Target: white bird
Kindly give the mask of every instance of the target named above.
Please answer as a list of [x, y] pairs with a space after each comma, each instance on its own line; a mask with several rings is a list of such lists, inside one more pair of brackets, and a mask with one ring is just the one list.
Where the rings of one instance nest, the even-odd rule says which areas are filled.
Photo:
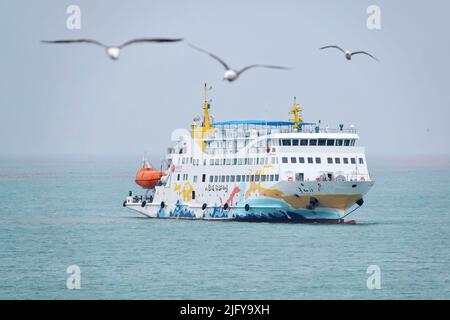
[[255, 64], [247, 66], [239, 70], [233, 69], [228, 66], [224, 61], [214, 54], [195, 46], [191, 44], [189, 44], [189, 46], [199, 51], [207, 54], [211, 57], [218, 61], [225, 69], [226, 70], [223, 77], [223, 80], [226, 80], [230, 82], [235, 81], [243, 72], [252, 68], [263, 68], [278, 69], [283, 70], [292, 69], [288, 67], [260, 64]]
[[81, 43], [94, 44], [103, 47], [106, 51], [107, 55], [113, 60], [118, 60], [122, 49], [126, 46], [137, 43], [158, 43], [175, 42], [182, 41], [182, 38], [136, 38], [138, 39], [133, 39], [126, 42], [118, 46], [108, 46], [96, 40], [88, 39], [82, 39], [60, 40], [44, 40], [40, 42], [45, 43], [54, 44], [77, 43]]
[[320, 49], [334, 48], [340, 50], [345, 56], [347, 60], [351, 60], [352, 56], [358, 54], [364, 54], [369, 56], [374, 59], [374, 60], [379, 61], [377, 58], [365, 51], [354, 51], [356, 52], [346, 51], [344, 50], [338, 46], [334, 45], [330, 45], [330, 46], [321, 47]]

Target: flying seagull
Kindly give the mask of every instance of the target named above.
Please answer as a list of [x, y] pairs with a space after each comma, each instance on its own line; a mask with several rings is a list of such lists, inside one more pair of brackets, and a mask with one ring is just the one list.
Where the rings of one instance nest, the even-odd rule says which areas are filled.
[[198, 51], [199, 51], [209, 55], [211, 57], [221, 63], [222, 65], [225, 69], [226, 70], [223, 77], [223, 80], [226, 80], [230, 82], [234, 81], [245, 71], [254, 68], [263, 68], [278, 69], [283, 70], [292, 69], [288, 67], [260, 64], [255, 64], [247, 66], [239, 70], [233, 69], [228, 66], [226, 62], [225, 62], [220, 58], [214, 54], [195, 46], [191, 44], [188, 45]]
[[374, 60], [379, 61], [377, 58], [365, 51], [354, 51], [356, 52], [346, 51], [344, 50], [338, 46], [334, 45], [330, 45], [330, 46], [321, 47], [320, 49], [334, 48], [340, 50], [345, 56], [347, 60], [351, 60], [352, 56], [358, 54], [364, 54], [369, 56], [374, 59]]
[[138, 39], [133, 39], [126, 42], [118, 46], [108, 46], [96, 40], [88, 39], [82, 39], [60, 40], [49, 40], [51, 41], [46, 40], [40, 41], [43, 43], [57, 44], [76, 43], [83, 43], [92, 44], [103, 47], [106, 51], [107, 55], [113, 60], [118, 60], [121, 50], [126, 46], [138, 43], [158, 43], [175, 42], [182, 41], [182, 38], [136, 38]]

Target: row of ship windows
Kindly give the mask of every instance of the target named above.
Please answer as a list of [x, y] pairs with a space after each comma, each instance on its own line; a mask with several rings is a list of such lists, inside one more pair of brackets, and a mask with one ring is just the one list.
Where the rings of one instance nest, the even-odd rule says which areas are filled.
[[[253, 165], [278, 164], [278, 158], [274, 157], [269, 158], [251, 158], [217, 159], [210, 159], [209, 163], [211, 166], [228, 165]], [[306, 164], [304, 163], [313, 164], [321, 164], [323, 160], [319, 157], [282, 157], [280, 161], [284, 164], [290, 163], [293, 164]], [[356, 164], [356, 158], [351, 158], [327, 157], [327, 164], [350, 164]], [[189, 158], [178, 158], [178, 164], [187, 164]], [[199, 166], [199, 159], [191, 159], [191, 164]], [[364, 158], [358, 158], [359, 164], [364, 164]], [[206, 165], [206, 162], [203, 163]]]
[[[270, 175], [221, 175], [209, 176], [209, 183], [242, 182], [252, 182], [279, 181], [279, 174], [272, 174]], [[188, 181], [188, 174], [177, 174], [177, 181]], [[196, 184], [198, 176], [193, 176], [193, 182]], [[206, 182], [206, 175], [202, 175], [202, 182]]]
[[[319, 157], [310, 157], [304, 158], [306, 157], [299, 157], [297, 160], [297, 157], [282, 157], [282, 163], [285, 164], [289, 163], [293, 164], [297, 164], [298, 163], [302, 164], [306, 163], [305, 160], [306, 160], [308, 164], [314, 164], [312, 163], [321, 164], [323, 160]], [[328, 157], [327, 159], [327, 163], [330, 164], [342, 164], [340, 163], [347, 164], [356, 164], [356, 158], [345, 158], [347, 157], [342, 158], [342, 162], [341, 163], [341, 158], [337, 157], [333, 158], [334, 157]], [[359, 165], [360, 164], [364, 164], [364, 159], [362, 158], [358, 158]]]
[[[246, 165], [261, 164], [259, 165], [268, 164], [278, 164], [278, 158], [274, 157], [269, 158], [245, 158], [211, 159], [209, 161], [209, 165], [213, 166], [214, 165]], [[194, 166], [198, 166], [200, 163], [199, 159], [195, 159], [185, 157], [181, 158], [178, 158], [178, 164], [187, 164], [192, 163]], [[204, 160], [203, 165], [206, 165], [206, 160]]]
[[282, 146], [318, 146], [355, 146], [356, 140], [354, 139], [279, 139], [279, 145]]

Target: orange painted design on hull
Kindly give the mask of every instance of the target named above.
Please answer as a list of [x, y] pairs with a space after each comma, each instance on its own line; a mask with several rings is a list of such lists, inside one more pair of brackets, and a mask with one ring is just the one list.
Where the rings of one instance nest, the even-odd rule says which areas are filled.
[[248, 199], [252, 193], [257, 192], [261, 196], [273, 198], [280, 199], [284, 201], [290, 205], [293, 209], [305, 208], [309, 203], [310, 197], [315, 197], [318, 201], [318, 207], [326, 207], [339, 209], [344, 210], [350, 207], [358, 200], [363, 196], [359, 195], [332, 194], [324, 195], [314, 194], [298, 196], [292, 195], [286, 195], [281, 191], [277, 189], [271, 189], [265, 188], [259, 183], [252, 182], [249, 188], [245, 194], [245, 199]]
[[145, 189], [153, 189], [164, 174], [163, 172], [156, 171], [152, 168], [150, 168], [144, 167], [146, 168], [141, 168], [137, 173], [135, 179], [136, 184], [140, 186]]

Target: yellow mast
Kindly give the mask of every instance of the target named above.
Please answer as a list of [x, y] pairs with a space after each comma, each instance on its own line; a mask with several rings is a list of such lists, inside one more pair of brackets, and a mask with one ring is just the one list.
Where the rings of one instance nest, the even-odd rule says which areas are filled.
[[210, 129], [211, 125], [210, 124], [210, 119], [209, 110], [210, 106], [208, 100], [207, 101], [208, 90], [209, 92], [210, 88], [209, 89], [206, 83], [204, 85], [204, 103], [203, 107], [204, 115], [204, 123], [203, 125], [204, 131]]
[[294, 122], [294, 128], [299, 128], [300, 123], [304, 122], [303, 121], [301, 115], [301, 113], [303, 110], [300, 106], [296, 101], [296, 97], [294, 97], [293, 104], [289, 114], [293, 114], [294, 118], [289, 120]]
[[211, 121], [210, 112], [209, 114], [210, 105], [208, 99], [208, 93], [210, 89], [205, 82], [204, 87], [204, 92], [203, 115], [203, 119], [202, 123], [192, 125], [192, 136], [197, 142], [201, 147], [203, 151], [205, 148], [205, 142], [206, 134], [210, 132], [213, 128]]

